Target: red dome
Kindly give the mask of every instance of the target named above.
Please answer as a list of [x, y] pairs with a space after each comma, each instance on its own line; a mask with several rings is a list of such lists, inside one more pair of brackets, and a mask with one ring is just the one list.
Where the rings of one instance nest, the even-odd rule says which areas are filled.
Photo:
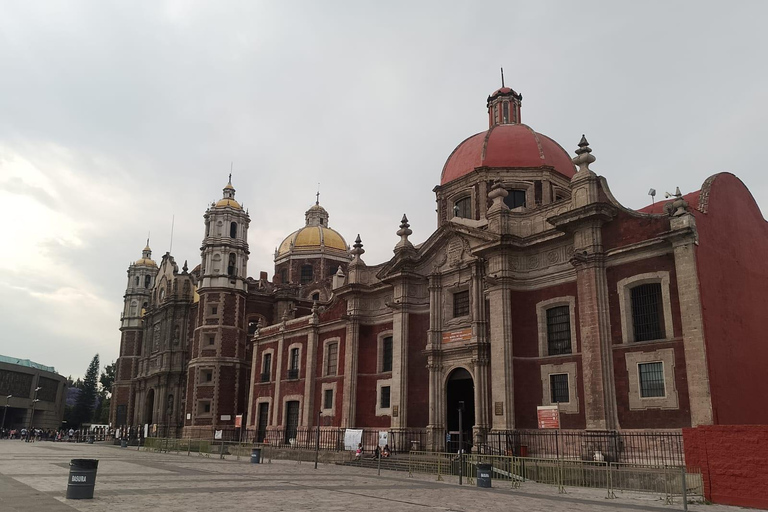
[[555, 141], [544, 135], [537, 133], [525, 124], [499, 124], [486, 131], [473, 135], [457, 146], [448, 158], [444, 166], [441, 177], [441, 186], [468, 174], [478, 167], [507, 168], [539, 168], [543, 166], [552, 167], [557, 172], [570, 179], [575, 173], [575, 168], [568, 153]]

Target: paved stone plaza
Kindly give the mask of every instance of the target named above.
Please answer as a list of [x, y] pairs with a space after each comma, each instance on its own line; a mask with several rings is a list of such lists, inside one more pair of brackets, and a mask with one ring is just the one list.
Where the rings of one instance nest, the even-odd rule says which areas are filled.
[[[620, 494], [618, 499], [606, 500], [604, 491], [569, 488], [567, 494], [558, 494], [556, 487], [527, 483], [520, 489], [512, 489], [508, 483], [494, 481], [494, 489], [482, 489], [466, 485], [459, 487], [456, 478], [437, 483], [434, 476], [421, 475], [411, 478], [402, 473], [384, 472], [378, 477], [375, 470], [321, 464], [315, 471], [311, 462], [274, 461], [270, 464], [252, 465], [245, 458], [239, 461], [171, 454], [159, 454], [101, 444], [93, 445], [45, 442], [31, 443], [0, 440], [0, 510], [5, 512], [28, 511], [168, 511], [255, 510], [296, 511], [312, 510], [335, 511], [509, 511], [555, 511], [682, 510], [682, 503], [667, 505], [656, 497]], [[94, 500], [65, 500], [69, 460], [74, 458], [93, 458], [99, 461]], [[689, 510], [715, 512], [736, 511], [738, 507], [689, 505]]]

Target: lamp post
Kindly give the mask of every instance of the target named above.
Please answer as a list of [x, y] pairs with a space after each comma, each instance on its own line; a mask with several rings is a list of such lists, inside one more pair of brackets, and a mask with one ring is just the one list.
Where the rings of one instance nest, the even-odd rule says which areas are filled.
[[322, 409], [318, 413], [318, 419], [316, 429], [317, 427], [316, 438], [316, 454], [315, 458], [314, 469], [317, 469], [319, 456], [320, 442], [320, 429], [322, 414]]
[[464, 401], [459, 401], [458, 413], [459, 433], [459, 485], [462, 485], [463, 469], [463, 423], [462, 419], [464, 408]]
[[7, 410], [9, 406], [9, 402], [13, 395], [9, 394], [6, 398], [6, 402], [4, 410], [2, 422], [2, 426], [0, 426], [0, 436], [2, 436], [2, 432], [4, 429], [4, 425], [6, 417]]
[[36, 403], [40, 401], [37, 397], [38, 392], [43, 388], [39, 386], [34, 389], [34, 398], [32, 401], [32, 407], [27, 430], [27, 441], [29, 441], [35, 411]]

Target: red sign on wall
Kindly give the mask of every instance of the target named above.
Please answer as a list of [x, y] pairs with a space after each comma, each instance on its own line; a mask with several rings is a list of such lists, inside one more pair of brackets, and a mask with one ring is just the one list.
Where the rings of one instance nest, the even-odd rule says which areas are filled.
[[556, 406], [537, 406], [538, 428], [543, 429], [556, 429], [560, 428], [559, 413], [558, 407]]
[[460, 330], [442, 333], [442, 343], [464, 342], [471, 340], [472, 332], [471, 328], [466, 328]]

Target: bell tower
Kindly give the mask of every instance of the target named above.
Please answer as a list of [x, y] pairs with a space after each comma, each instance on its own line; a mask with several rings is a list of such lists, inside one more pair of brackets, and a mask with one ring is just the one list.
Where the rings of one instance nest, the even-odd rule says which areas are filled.
[[201, 248], [201, 274], [198, 288], [199, 300], [187, 374], [185, 436], [209, 434], [211, 428], [233, 427], [236, 415], [245, 413], [250, 365], [248, 359], [246, 313], [248, 244], [247, 235], [250, 219], [248, 214], [235, 199], [235, 191], [230, 180], [223, 190], [223, 197], [207, 209], [204, 215], [205, 233]]
[[110, 421], [114, 427], [119, 427], [130, 423], [133, 417], [134, 397], [134, 392], [131, 387], [131, 382], [137, 375], [137, 362], [141, 353], [143, 322], [144, 311], [148, 305], [158, 270], [156, 262], [150, 258], [152, 253], [147, 239], [147, 244], [142, 252], [142, 257], [134, 263], [130, 264], [127, 272], [128, 276], [128, 281], [124, 299], [124, 307], [121, 317], [121, 336], [119, 357], [116, 361], [116, 375], [112, 390]]

